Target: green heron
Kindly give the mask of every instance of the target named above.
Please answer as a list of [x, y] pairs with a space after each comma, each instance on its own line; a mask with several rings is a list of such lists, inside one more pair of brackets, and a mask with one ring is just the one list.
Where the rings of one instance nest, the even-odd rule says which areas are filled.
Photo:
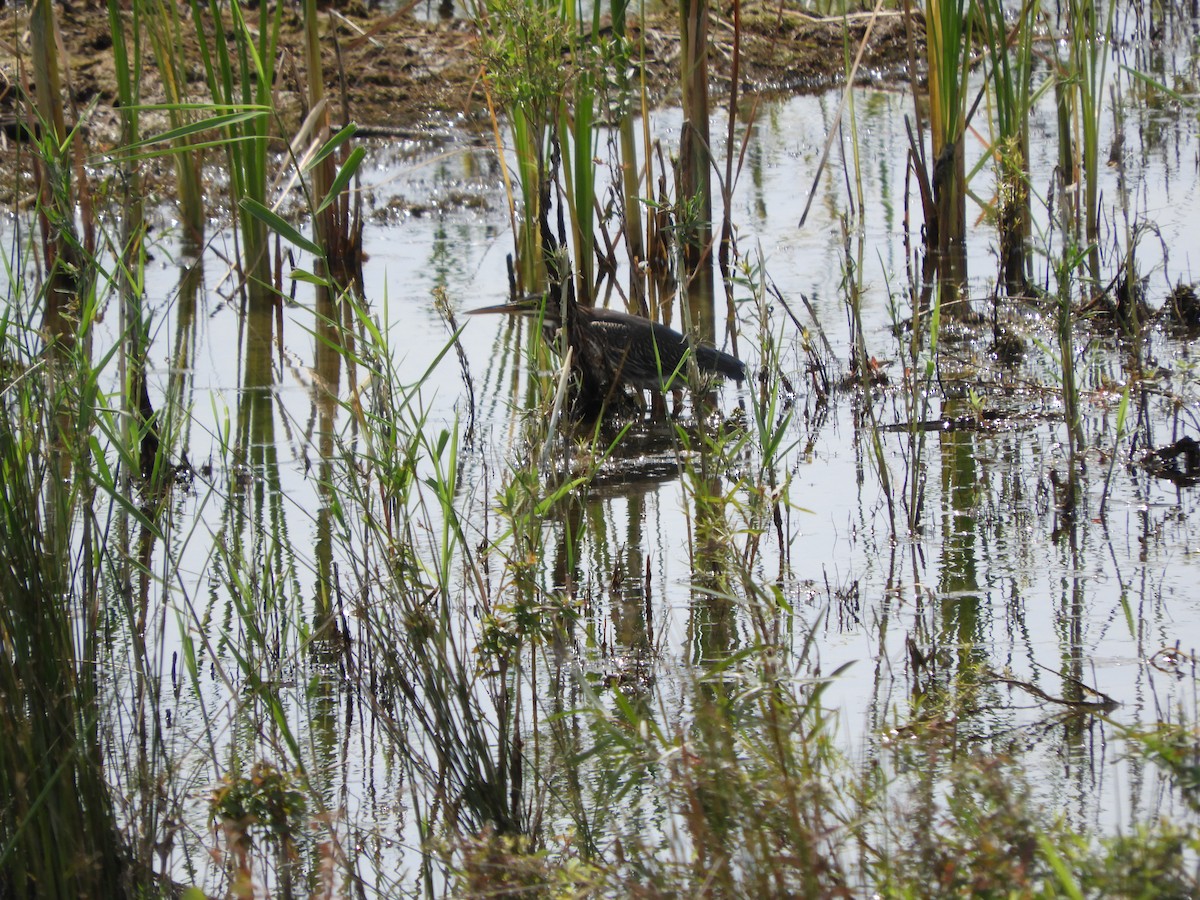
[[[598, 409], [625, 385], [638, 390], [671, 391], [677, 395], [686, 380], [685, 356], [689, 350], [701, 373], [725, 376], [740, 383], [745, 377], [745, 364], [735, 357], [708, 345], [695, 343], [671, 328], [643, 317], [615, 310], [578, 305], [568, 297], [568, 309], [574, 309], [573, 321], [566, 322], [567, 344], [575, 349], [574, 357], [581, 384], [581, 399], [585, 407]], [[544, 336], [553, 345], [564, 325], [558, 302], [550, 292], [545, 300], [539, 295], [508, 303], [471, 310], [470, 314], [503, 314], [540, 317]]]

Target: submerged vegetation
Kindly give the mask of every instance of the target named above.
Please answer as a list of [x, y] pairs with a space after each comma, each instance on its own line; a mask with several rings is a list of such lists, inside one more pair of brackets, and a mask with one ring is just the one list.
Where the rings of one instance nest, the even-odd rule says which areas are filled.
[[[589, 422], [571, 417], [572, 341], [550, 354], [537, 329], [504, 322], [486, 360], [471, 355], [458, 313], [480, 304], [447, 288], [415, 298], [411, 270], [374, 292], [369, 275], [371, 222], [366, 172], [383, 151], [356, 122], [337, 13], [280, 4], [109, 0], [102, 51], [113, 68], [113, 130], [104, 137], [100, 100], [74, 88], [54, 4], [32, 0], [15, 70], [6, 302], [0, 320], [0, 657], [0, 897], [415, 896], [1191, 897], [1200, 892], [1200, 677], [1186, 627], [1200, 621], [1191, 589], [1200, 444], [1194, 350], [1200, 303], [1148, 201], [1143, 148], [1174, 127], [1178, 180], [1195, 184], [1197, 58], [1186, 9], [951, 0], [870, 9], [681, 5], [663, 18], [629, 6], [489, 0], [452, 27], [479, 100], [467, 145], [486, 143], [509, 277], [483, 288], [490, 300], [618, 306], [729, 350], [747, 364], [747, 385], [715, 391], [685, 358], [691, 405], [671, 416], [662, 397], [616, 396]], [[845, 68], [823, 148], [793, 153], [791, 183], [821, 186], [833, 296], [818, 296], [752, 233], [771, 98], [743, 64], [742, 47], [791, 41], [816, 16]], [[885, 30], [909, 83], [897, 156], [871, 162], [872, 94], [853, 87]], [[677, 110], [663, 110], [662, 47], [678, 47]], [[412, 366], [420, 319], [443, 321], [447, 337]], [[1136, 140], [1122, 126], [1135, 105], [1156, 114]], [[883, 182], [886, 250], [872, 224], [875, 183]], [[439, 231], [430, 267], [449, 266], [456, 243]], [[151, 182], [175, 185], [164, 207], [147, 201]], [[1152, 305], [1150, 273], [1170, 288]], [[828, 522], [810, 512], [832, 494]]]

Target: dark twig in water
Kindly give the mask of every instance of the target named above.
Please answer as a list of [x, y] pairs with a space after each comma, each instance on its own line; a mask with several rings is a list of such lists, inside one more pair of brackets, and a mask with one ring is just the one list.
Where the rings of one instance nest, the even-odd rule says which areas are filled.
[[987, 679], [987, 683], [1006, 684], [1023, 690], [1037, 698], [1047, 702], [1077, 710], [1105, 712], [1116, 709], [1120, 704], [1111, 697], [1067, 675], [1056, 673], [1066, 682], [1083, 693], [1097, 697], [1097, 700], [1070, 700], [1050, 695], [1030, 682], [1018, 679], [997, 675]]

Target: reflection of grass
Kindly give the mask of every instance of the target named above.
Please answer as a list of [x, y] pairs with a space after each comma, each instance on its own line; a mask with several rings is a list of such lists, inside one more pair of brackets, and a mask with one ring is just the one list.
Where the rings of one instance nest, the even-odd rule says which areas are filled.
[[1197, 886], [1186, 857], [1199, 847], [1195, 834], [1168, 823], [1137, 828], [1130, 834], [1093, 843], [1065, 819], [1039, 807], [1031, 800], [1026, 774], [1011, 758], [974, 756], [949, 766], [943, 793], [934, 794], [918, 779], [909, 814], [890, 818], [890, 839], [897, 850], [874, 863], [882, 897], [1111, 897], [1180, 898], [1192, 896]]
[[1178, 786], [1193, 809], [1200, 810], [1200, 736], [1196, 725], [1184, 723], [1160, 722], [1157, 727], [1146, 729], [1124, 729], [1124, 735], [1130, 741], [1133, 752], [1139, 752], [1155, 762], [1170, 775], [1173, 782]]
[[[644, 679], [590, 675], [587, 662], [604, 636], [586, 605], [616, 596], [617, 588], [589, 584], [588, 558], [611, 560], [624, 535], [609, 536], [593, 521], [586, 486], [594, 466], [583, 463], [568, 479], [547, 478], [535, 462], [510, 464], [475, 520], [460, 436], [425, 417], [418, 386], [401, 383], [385, 333], [350, 297], [355, 319], [334, 342], [361, 386], [345, 403], [326, 475], [335, 566], [327, 569], [346, 642], [316, 635], [300, 601], [296, 570], [305, 563], [301, 540], [260, 497], [280, 465], [266, 455], [228, 502], [247, 511], [227, 533], [214, 596], [230, 598], [220, 646], [205, 643], [213, 625], [185, 614], [184, 697], [210, 695], [208, 671], [229, 688], [235, 733], [227, 738], [217, 709], [193, 747], [218, 774], [212, 808], [233, 885], [264, 877], [278, 896], [332, 868], [350, 879], [373, 863], [356, 845], [373, 827], [369, 818], [344, 822], [331, 799], [330, 773], [339, 767], [338, 691], [369, 724], [379, 753], [402, 772], [403, 802], [418, 824], [424, 884], [449, 879], [457, 892], [575, 896], [631, 894], [757, 896], [1135, 896], [1139, 877], [1161, 889], [1155, 896], [1186, 896], [1191, 835], [1150, 823], [1118, 839], [1092, 842], [1031, 800], [1020, 764], [955, 737], [955, 720], [978, 701], [970, 683], [930, 694], [900, 742], [869, 750], [863, 766], [837, 751], [836, 716], [827, 698], [843, 673], [821, 671], [820, 644], [786, 572], [763, 576], [763, 542], [779, 540], [797, 499], [785, 471], [791, 415], [777, 378], [783, 341], [768, 334], [762, 342], [767, 377], [752, 400], [752, 425], [680, 428], [680, 461], [689, 489], [695, 586], [687, 613], [694, 658], [682, 672], [665, 663], [655, 638], [657, 611], [648, 597], [642, 637], [613, 648], [612, 655], [639, 653]], [[164, 678], [166, 662], [148, 653], [135, 657], [154, 679]], [[140, 827], [156, 829], [181, 811], [166, 804]], [[146, 791], [172, 769], [146, 767]], [[656, 678], [679, 706], [661, 709]], [[335, 692], [318, 673], [326, 664], [337, 672]], [[114, 686], [123, 675], [101, 655]], [[195, 832], [193, 847], [218, 840]]]
[[91, 485], [74, 467], [86, 464], [86, 450], [58, 442], [58, 423], [71, 418], [85, 435], [91, 410], [69, 368], [74, 354], [60, 354], [53, 363], [61, 380], [48, 373], [45, 361], [37, 362], [22, 352], [20, 327], [6, 313], [0, 323], [0, 371], [22, 373], [6, 380], [0, 410], [0, 644], [0, 796], [0, 893], [12, 897], [120, 897], [129, 861], [116, 816], [117, 800], [108, 783], [102, 753], [104, 690], [94, 662], [98, 653], [97, 619], [101, 600], [92, 554], [103, 550], [94, 532], [77, 533], [76, 522], [90, 513]]

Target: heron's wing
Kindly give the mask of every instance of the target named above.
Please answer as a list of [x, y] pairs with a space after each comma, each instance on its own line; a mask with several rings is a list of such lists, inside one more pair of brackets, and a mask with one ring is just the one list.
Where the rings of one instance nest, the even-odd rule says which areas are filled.
[[[690, 342], [681, 334], [668, 326], [616, 310], [593, 309], [589, 326], [597, 336], [597, 342], [603, 346], [603, 355], [613, 379], [642, 388], [661, 388], [664, 381], [682, 375], [682, 362]], [[745, 376], [745, 365], [734, 356], [705, 345], [697, 345], [695, 352], [696, 361], [701, 371], [720, 374], [740, 382]]]

